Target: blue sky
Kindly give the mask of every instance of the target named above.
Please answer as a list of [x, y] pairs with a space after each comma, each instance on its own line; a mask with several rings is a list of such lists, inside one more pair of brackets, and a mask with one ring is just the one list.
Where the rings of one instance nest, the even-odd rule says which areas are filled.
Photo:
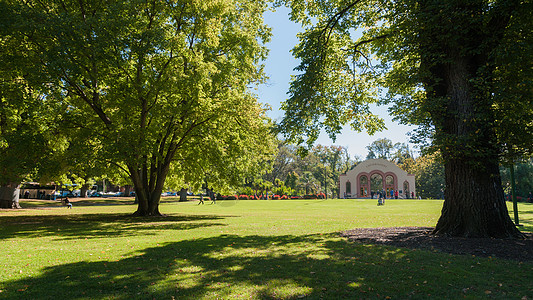
[[[268, 84], [260, 86], [258, 93], [261, 103], [267, 103], [272, 106], [272, 111], [269, 112], [269, 116], [274, 120], [279, 121], [283, 116], [284, 112], [280, 110], [280, 105], [287, 97], [291, 75], [295, 73], [294, 68], [298, 65], [298, 61], [292, 57], [290, 50], [299, 42], [296, 36], [301, 30], [301, 26], [290, 21], [288, 15], [289, 10], [282, 7], [273, 12], [267, 12], [265, 15], [265, 21], [272, 29], [273, 36], [271, 41], [267, 46], [270, 50], [269, 57], [265, 63], [266, 67], [265, 70], [269, 78]], [[368, 152], [366, 147], [375, 140], [382, 138], [388, 138], [394, 142], [407, 143], [409, 138], [406, 134], [414, 129], [413, 127], [398, 124], [389, 117], [385, 107], [375, 107], [375, 113], [384, 118], [386, 125], [388, 129], [371, 136], [365, 133], [358, 133], [347, 127], [338, 135], [335, 144], [325, 133], [319, 137], [317, 143], [324, 145], [338, 145], [347, 147], [352, 158], [356, 155], [363, 159], [365, 158]], [[413, 149], [413, 145], [409, 145]]]

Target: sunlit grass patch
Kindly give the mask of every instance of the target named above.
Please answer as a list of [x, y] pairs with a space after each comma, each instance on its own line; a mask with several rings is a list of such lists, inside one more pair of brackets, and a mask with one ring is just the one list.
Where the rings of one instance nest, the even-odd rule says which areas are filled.
[[[385, 207], [379, 207], [371, 200], [304, 200], [298, 201], [235, 201], [229, 205], [197, 205], [193, 202], [186, 203], [170, 202], [162, 205], [160, 210], [168, 216], [161, 218], [140, 218], [130, 217], [136, 207], [125, 204], [114, 206], [80, 206], [68, 210], [62, 207], [47, 209], [3, 210], [0, 214], [0, 269], [0, 299], [173, 299], [272, 299], [405, 298], [513, 298], [532, 297], [533, 264], [487, 258], [482, 258], [351, 242], [338, 236], [337, 232], [360, 227], [433, 226], [440, 213], [442, 201], [388, 201]], [[533, 205], [519, 205], [526, 212], [521, 216], [527, 230], [532, 223]]]

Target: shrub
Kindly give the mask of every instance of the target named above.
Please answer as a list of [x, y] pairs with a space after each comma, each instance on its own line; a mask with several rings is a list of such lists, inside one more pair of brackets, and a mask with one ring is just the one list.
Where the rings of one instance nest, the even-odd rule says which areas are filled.
[[281, 198], [283, 200], [289, 199], [290, 198], [286, 195], [282, 195]]
[[249, 196], [247, 195], [240, 195], [239, 194], [238, 199], [243, 200], [248, 200], [249, 198]]
[[304, 197], [302, 198], [307, 199], [316, 199], [318, 198], [317, 195], [304, 195]]
[[274, 200], [279, 200], [280, 198], [280, 196], [278, 195], [273, 195], [272, 198]]

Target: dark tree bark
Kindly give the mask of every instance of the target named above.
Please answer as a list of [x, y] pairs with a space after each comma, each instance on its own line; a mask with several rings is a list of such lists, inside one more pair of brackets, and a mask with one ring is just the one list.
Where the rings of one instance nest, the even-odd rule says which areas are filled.
[[474, 166], [470, 162], [459, 159], [448, 159], [445, 164], [446, 184], [445, 199], [441, 216], [433, 233], [453, 236], [472, 237], [517, 238], [523, 237], [510, 218], [505, 201], [497, 163], [487, 162], [484, 167]]
[[20, 190], [20, 185], [12, 183], [2, 186], [0, 186], [0, 208], [21, 208], [19, 204]]
[[486, 60], [479, 57], [459, 58], [456, 55], [452, 64], [440, 66], [440, 70], [434, 73], [442, 79], [441, 87], [435, 90], [447, 99], [446, 110], [441, 118], [435, 117], [438, 122], [437, 135], [442, 144], [441, 149], [445, 164], [445, 180], [446, 184], [445, 199], [441, 216], [433, 233], [454, 236], [473, 237], [518, 238], [522, 236], [510, 218], [505, 201], [499, 170], [497, 140], [493, 130], [494, 118], [490, 108], [490, 99], [473, 86], [470, 79], [476, 76], [482, 62]]
[[138, 208], [134, 215], [137, 216], [163, 216], [159, 211], [159, 206], [164, 185], [164, 183], [169, 172], [171, 160], [177, 148], [174, 144], [171, 148], [163, 160], [158, 161], [154, 158], [151, 162], [150, 167], [146, 164], [139, 165], [135, 164], [128, 165], [131, 180], [134, 184], [136, 195], [136, 199], [138, 202]]
[[180, 195], [179, 203], [180, 202], [186, 202], [187, 200], [187, 190], [186, 188], [182, 188], [179, 193]]
[[87, 196], [87, 191], [88, 193], [89, 185], [87, 184], [85, 184], [81, 186], [80, 193], [80, 197], [82, 198], [86, 198]]
[[[134, 184], [136, 195], [136, 200], [138, 205], [137, 210], [134, 214], [134, 216], [159, 216], [163, 215], [159, 211], [160, 199], [164, 181], [166, 178], [167, 172], [163, 171], [166, 169], [159, 170], [156, 174], [151, 176], [150, 180], [143, 175], [149, 173], [143, 170], [137, 170], [129, 166], [131, 180]], [[154, 184], [153, 181], [157, 181]]]
[[125, 186], [124, 197], [129, 197], [131, 192], [132, 192], [132, 187], [131, 185], [127, 185]]
[[[421, 32], [421, 47], [422, 69], [426, 68], [428, 76], [424, 81], [426, 93], [431, 101], [428, 105], [435, 128], [435, 142], [440, 149], [444, 160], [446, 189], [444, 205], [434, 233], [453, 236], [471, 237], [518, 238], [523, 237], [510, 218], [506, 205], [499, 172], [499, 156], [500, 152], [495, 131], [495, 117], [492, 108], [492, 96], [491, 89], [494, 64], [489, 51], [497, 47], [509, 18], [509, 10], [494, 11], [494, 22], [484, 23], [482, 18], [473, 19], [469, 16], [479, 16], [485, 7], [479, 2], [470, 2], [464, 6], [443, 3], [440, 8], [450, 9], [449, 13], [430, 11], [438, 6], [421, 6], [423, 17], [427, 17], [426, 23], [436, 22], [434, 16], [440, 13], [443, 22], [437, 26], [427, 26], [421, 28], [430, 28], [434, 31]], [[458, 11], [463, 12], [451, 22], [447, 18]]]
[[441, 117], [434, 117], [436, 124], [436, 135], [444, 159], [446, 188], [445, 193], [445, 200], [440, 218], [433, 233], [454, 236], [471, 237], [520, 238], [521, 234], [511, 220], [506, 206], [499, 172], [498, 149], [497, 139], [493, 130], [494, 117], [490, 108], [490, 99], [474, 87], [471, 79], [475, 77], [480, 67], [479, 56], [469, 58], [455, 58], [451, 64], [440, 66], [440, 70], [434, 72], [435, 78], [441, 78], [441, 83], [436, 85], [435, 92], [447, 101], [444, 113], [440, 111]]

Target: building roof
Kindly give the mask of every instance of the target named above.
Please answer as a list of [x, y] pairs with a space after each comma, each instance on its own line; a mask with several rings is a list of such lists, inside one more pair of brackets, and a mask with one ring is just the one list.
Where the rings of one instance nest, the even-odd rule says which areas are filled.
[[394, 163], [390, 161], [383, 159], [370, 159], [360, 163], [352, 169], [346, 172], [346, 175], [352, 174], [367, 173], [378, 170], [384, 173], [388, 172], [392, 172], [396, 174], [400, 174], [404, 176], [414, 176], [410, 175], [405, 171], [400, 168]]

